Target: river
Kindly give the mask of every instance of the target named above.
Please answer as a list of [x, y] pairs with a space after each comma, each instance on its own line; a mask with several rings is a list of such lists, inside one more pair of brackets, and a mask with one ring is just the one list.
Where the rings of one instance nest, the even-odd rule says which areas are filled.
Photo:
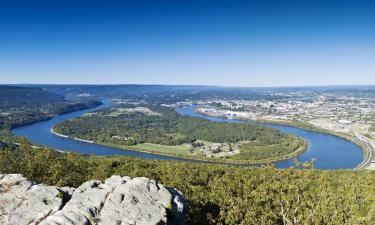
[[[40, 122], [12, 129], [13, 133], [18, 136], [23, 136], [27, 138], [33, 143], [60, 150], [67, 151], [76, 152], [84, 154], [103, 155], [120, 155], [138, 157], [149, 159], [168, 160], [175, 160], [191, 162], [201, 162], [198, 160], [193, 160], [155, 154], [122, 149], [96, 144], [92, 144], [57, 136], [51, 133], [51, 129], [54, 125], [63, 121], [81, 116], [86, 113], [95, 111], [113, 106], [110, 101], [104, 101], [104, 104], [94, 108], [82, 110], [60, 115], [50, 120]], [[282, 125], [262, 124], [279, 130], [283, 132], [302, 137], [308, 141], [308, 149], [297, 158], [302, 162], [309, 161], [313, 158], [316, 158], [315, 167], [321, 169], [351, 169], [356, 167], [363, 159], [363, 153], [360, 147], [351, 142], [336, 136], [306, 130], [290, 126]], [[202, 115], [194, 112], [194, 106], [188, 106], [175, 109], [179, 114], [203, 118], [217, 122], [243, 122], [236, 120], [232, 120]], [[293, 160], [289, 159], [275, 162], [276, 167], [281, 168], [285, 168], [293, 166]]]
[[[291, 126], [260, 123], [260, 125], [268, 126], [283, 132], [304, 138], [308, 143], [308, 147], [306, 151], [297, 158], [300, 162], [311, 161], [314, 157], [316, 160], [315, 167], [321, 169], [351, 169], [356, 167], [363, 159], [363, 151], [359, 146], [349, 141], [334, 135], [326, 134], [307, 130]], [[244, 122], [244, 121], [221, 118], [199, 114], [194, 111], [195, 105], [182, 107], [176, 110], [179, 114], [203, 118], [211, 121], [220, 122]], [[294, 165], [293, 159], [288, 159], [275, 162], [276, 167], [281, 168], [286, 168]]]

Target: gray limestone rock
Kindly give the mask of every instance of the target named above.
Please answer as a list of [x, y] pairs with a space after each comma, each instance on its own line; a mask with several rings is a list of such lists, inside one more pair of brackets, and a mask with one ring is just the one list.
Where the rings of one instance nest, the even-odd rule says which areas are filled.
[[107, 179], [103, 182], [96, 180], [87, 181], [77, 188], [48, 186], [41, 184], [36, 184], [26, 179], [20, 174], [0, 175], [0, 224], [5, 225], [29, 225], [33, 224], [46, 225], [130, 225], [183, 224], [188, 204], [181, 192], [173, 188], [163, 186], [155, 181], [142, 177], [135, 178], [115, 176]]

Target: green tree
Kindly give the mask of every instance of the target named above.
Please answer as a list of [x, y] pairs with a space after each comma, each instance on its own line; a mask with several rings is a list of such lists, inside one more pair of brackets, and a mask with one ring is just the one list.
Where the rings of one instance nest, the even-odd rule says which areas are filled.
[[32, 147], [32, 145], [26, 137], [20, 137], [19, 140], [20, 148], [23, 150], [30, 150]]

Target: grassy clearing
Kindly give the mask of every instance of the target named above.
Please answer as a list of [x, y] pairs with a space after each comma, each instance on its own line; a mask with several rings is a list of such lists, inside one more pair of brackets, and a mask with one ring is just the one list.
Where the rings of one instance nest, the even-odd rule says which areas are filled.
[[[184, 144], [171, 146], [149, 143], [145, 143], [134, 145], [129, 146], [116, 144], [106, 143], [99, 143], [109, 146], [125, 149], [146, 152], [163, 155], [167, 155], [172, 156], [198, 160], [215, 162], [241, 164], [249, 164], [264, 163], [268, 163], [293, 157], [297, 156], [305, 151], [307, 147], [307, 143], [306, 142], [293, 151], [291, 151], [287, 154], [283, 154], [282, 150], [280, 151], [281, 148], [285, 148], [285, 146], [279, 145], [275, 145], [261, 146], [251, 145], [250, 150], [248, 146], [240, 146], [240, 153], [236, 155], [229, 157], [221, 157], [217, 158], [204, 156], [202, 152], [195, 150], [190, 152], [188, 145]], [[263, 151], [269, 151], [272, 150], [276, 157], [270, 157]], [[209, 144], [210, 142], [205, 141], [206, 144]]]
[[131, 149], [145, 151], [158, 153], [169, 154], [173, 154], [184, 155], [189, 156], [187, 155], [192, 155], [192, 152], [191, 154], [188, 147], [186, 144], [171, 146], [157, 144], [147, 143], [141, 143], [143, 144], [132, 145], [134, 146], [129, 146]]
[[196, 155], [195, 153], [190, 152], [188, 147], [186, 144], [170, 146], [157, 144], [149, 143], [145, 143], [134, 145], [126, 146], [128, 145], [123, 145], [107, 143], [101, 143], [99, 144], [104, 144], [106, 145], [115, 147], [125, 149], [140, 151], [153, 153], [158, 154], [176, 156], [185, 157], [189, 157], [189, 158]]

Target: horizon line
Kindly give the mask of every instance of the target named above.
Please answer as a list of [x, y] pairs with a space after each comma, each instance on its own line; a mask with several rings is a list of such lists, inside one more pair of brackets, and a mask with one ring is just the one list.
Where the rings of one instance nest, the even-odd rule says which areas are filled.
[[375, 84], [339, 84], [317, 85], [284, 85], [276, 86], [278, 85], [272, 86], [274, 85], [266, 86], [232, 86], [220, 85], [198, 84], [167, 84], [133, 83], [80, 83], [0, 83], [0, 86], [40, 86], [44, 85], [59, 86], [123, 86], [127, 85], [140, 86], [189, 86], [206, 87], [229, 88], [292, 88], [325, 87], [348, 87], [363, 86], [361, 87], [368, 86], [375, 86]]

